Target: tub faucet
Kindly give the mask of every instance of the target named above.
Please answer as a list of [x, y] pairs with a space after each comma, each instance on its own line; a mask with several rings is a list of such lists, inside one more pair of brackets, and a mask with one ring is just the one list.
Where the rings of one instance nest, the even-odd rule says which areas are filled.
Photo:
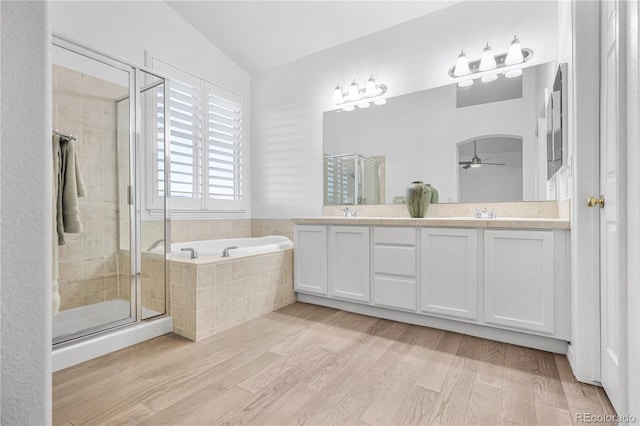
[[229, 250], [233, 249], [237, 249], [239, 247], [235, 246], [230, 246], [223, 249], [222, 257], [230, 257]]
[[190, 251], [191, 253], [190, 259], [196, 259], [198, 258], [198, 254], [196, 250], [192, 248], [181, 248], [181, 251]]

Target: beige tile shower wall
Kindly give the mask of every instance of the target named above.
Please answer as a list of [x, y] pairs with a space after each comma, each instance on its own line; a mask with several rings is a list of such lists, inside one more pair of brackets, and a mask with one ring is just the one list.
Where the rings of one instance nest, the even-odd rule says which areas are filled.
[[173, 320], [174, 332], [193, 340], [200, 340], [264, 314], [274, 311], [295, 301], [293, 286], [293, 250], [228, 260], [224, 260], [202, 265], [181, 261], [172, 262], [171, 273], [171, 289], [170, 304]]
[[195, 241], [215, 239], [242, 238], [246, 238], [251, 237], [251, 219], [213, 219], [191, 220], [184, 220], [174, 219], [171, 224], [172, 240], [175, 243], [189, 241]]
[[272, 235], [279, 235], [284, 236], [293, 241], [293, 225], [290, 219], [251, 219], [251, 237], [260, 237]]
[[159, 314], [165, 313], [166, 307], [165, 300], [166, 296], [164, 259], [159, 256], [143, 254], [141, 263], [141, 288], [142, 304], [143, 308], [150, 309]]
[[61, 301], [61, 310], [118, 298], [117, 217], [116, 174], [116, 113], [114, 99], [122, 94], [125, 89], [114, 84], [53, 64], [53, 118], [53, 128], [68, 133], [78, 136], [75, 142], [80, 169], [88, 192], [87, 197], [80, 198], [79, 207], [84, 229], [83, 234], [65, 234], [66, 245], [59, 246], [58, 254]]

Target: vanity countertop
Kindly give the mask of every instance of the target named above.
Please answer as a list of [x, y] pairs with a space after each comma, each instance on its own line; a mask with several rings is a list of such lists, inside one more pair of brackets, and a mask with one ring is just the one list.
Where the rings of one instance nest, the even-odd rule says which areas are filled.
[[501, 217], [490, 219], [480, 219], [472, 217], [439, 217], [416, 218], [394, 217], [357, 217], [324, 216], [318, 217], [293, 218], [292, 223], [299, 225], [358, 225], [391, 226], [432, 227], [453, 227], [476, 228], [506, 228], [529, 229], [570, 229], [570, 221], [565, 219], [551, 218], [527, 218]]

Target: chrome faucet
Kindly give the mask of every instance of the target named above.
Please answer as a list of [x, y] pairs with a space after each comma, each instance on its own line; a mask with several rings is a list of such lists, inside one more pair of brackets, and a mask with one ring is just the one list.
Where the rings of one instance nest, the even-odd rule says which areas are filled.
[[198, 254], [196, 250], [192, 248], [181, 248], [181, 251], [190, 251], [191, 253], [190, 259], [194, 259], [198, 258]]
[[476, 218], [487, 219], [497, 218], [496, 211], [498, 209], [493, 209], [489, 210], [485, 207], [481, 209], [475, 208], [471, 208], [471, 211], [475, 212], [475, 216]]
[[230, 257], [229, 250], [233, 249], [237, 249], [239, 247], [235, 246], [230, 246], [223, 249], [222, 257]]
[[346, 207], [340, 210], [345, 212], [345, 216], [343, 217], [357, 217], [357, 215], [360, 210], [361, 209], [356, 209], [352, 210], [348, 208], [350, 207]]

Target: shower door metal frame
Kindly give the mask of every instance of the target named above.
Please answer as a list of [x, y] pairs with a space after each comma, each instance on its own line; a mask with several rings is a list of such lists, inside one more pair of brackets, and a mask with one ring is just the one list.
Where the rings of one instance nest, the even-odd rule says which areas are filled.
[[129, 243], [130, 257], [130, 317], [84, 329], [78, 332], [53, 338], [53, 347], [61, 347], [87, 339], [93, 338], [97, 334], [138, 323], [142, 321], [141, 276], [141, 254], [140, 243], [141, 211], [141, 185], [139, 161], [141, 160], [140, 122], [141, 114], [140, 100], [142, 87], [140, 83], [142, 71], [163, 80], [165, 118], [164, 129], [165, 157], [165, 215], [164, 219], [165, 257], [165, 313], [153, 318], [158, 318], [168, 314], [170, 244], [166, 244], [167, 238], [170, 234], [171, 229], [170, 220], [170, 146], [169, 115], [167, 110], [168, 90], [168, 78], [157, 71], [133, 64], [126, 60], [105, 54], [54, 34], [52, 38], [52, 45], [127, 72], [129, 76], [129, 178], [128, 184], [130, 193], [128, 201], [129, 209], [130, 239]]

